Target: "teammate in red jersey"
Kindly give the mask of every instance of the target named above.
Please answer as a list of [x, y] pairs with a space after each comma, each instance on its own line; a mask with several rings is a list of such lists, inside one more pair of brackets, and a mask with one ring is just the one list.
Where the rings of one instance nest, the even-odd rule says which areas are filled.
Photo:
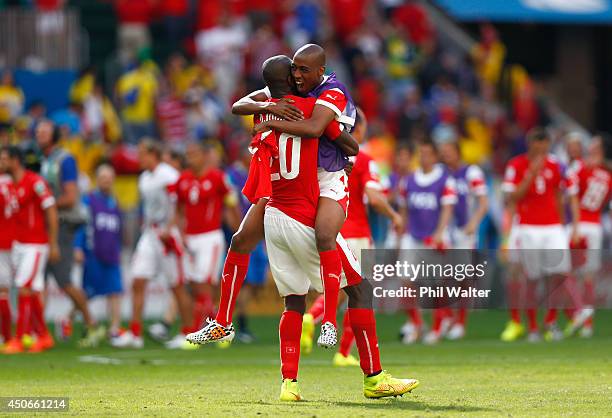
[[[559, 289], [565, 286], [570, 287], [568, 282], [564, 282], [570, 269], [569, 242], [578, 240], [578, 204], [574, 188], [569, 188], [572, 212], [572, 221], [570, 239], [563, 226], [563, 193], [567, 183], [560, 166], [556, 159], [548, 154], [550, 146], [550, 139], [544, 130], [535, 128], [528, 133], [528, 153], [513, 158], [507, 166], [502, 187], [510, 202], [515, 204], [518, 221], [516, 239], [520, 253], [520, 261], [527, 276], [527, 307], [526, 312], [529, 323], [529, 341], [535, 342], [540, 340], [535, 303], [537, 279], [546, 279], [550, 288]], [[514, 341], [525, 332], [521, 324], [519, 311], [516, 306], [511, 306], [511, 319], [501, 337], [503, 341]], [[556, 328], [556, 309], [550, 307], [545, 320], [548, 339], [557, 339], [559, 334]], [[514, 299], [522, 293], [517, 282], [510, 290], [509, 298]], [[571, 296], [575, 296], [573, 289], [569, 289]]]
[[[589, 147], [588, 154], [583, 163], [578, 163], [570, 173], [574, 180], [578, 189], [578, 196], [580, 215], [580, 221], [578, 227], [578, 233], [586, 245], [586, 260], [585, 265], [581, 267], [579, 272], [583, 279], [583, 295], [584, 309], [593, 311], [595, 287], [594, 280], [595, 274], [599, 272], [601, 267], [601, 251], [603, 243], [603, 229], [601, 221], [601, 212], [610, 200], [612, 189], [612, 176], [609, 170], [604, 166], [604, 149], [601, 137], [594, 137]], [[592, 317], [584, 321], [581, 330], [580, 327], [581, 317], [589, 313], [575, 315], [566, 329], [566, 336], [573, 335], [579, 328], [581, 337], [587, 338], [591, 337], [593, 332], [592, 323]]]
[[[337, 278], [343, 268], [351, 268], [342, 264], [342, 259], [336, 249], [335, 239], [345, 220], [348, 195], [346, 174], [343, 169], [331, 172], [322, 169], [318, 171], [320, 197], [315, 228], [317, 235], [317, 244], [322, 262], [321, 278], [325, 286], [326, 308], [323, 323], [329, 325], [322, 327], [319, 345], [326, 346], [322, 341], [331, 341], [335, 346], [336, 324], [336, 312], [339, 289]], [[297, 89], [304, 95], [316, 89], [323, 90], [317, 98], [316, 105], [309, 120], [295, 121], [296, 125], [286, 127], [282, 131], [302, 137], [321, 137], [331, 121], [354, 123], [343, 111], [349, 102], [341, 89], [335, 87], [338, 83], [324, 76], [325, 66], [325, 55], [323, 49], [316, 45], [309, 44], [301, 48], [294, 54], [293, 71]], [[248, 270], [249, 254], [263, 238], [263, 219], [266, 199], [261, 199], [246, 214], [239, 229], [232, 239], [224, 266], [218, 314], [205, 334], [212, 337], [210, 341], [233, 337], [232, 315], [236, 299]], [[294, 120], [303, 116], [303, 112], [286, 104], [292, 99], [266, 101], [269, 95], [261, 90], [234, 104], [232, 111], [237, 114], [260, 114], [269, 113], [275, 116], [284, 117]], [[346, 155], [356, 155], [358, 147], [355, 141], [335, 142]], [[328, 155], [328, 159], [337, 164], [337, 159]], [[208, 332], [214, 328], [221, 331], [214, 333]]]
[[[383, 187], [380, 182], [376, 165], [372, 158], [365, 152], [360, 150], [357, 156], [350, 158], [354, 163], [348, 182], [349, 193], [351, 197], [347, 218], [341, 230], [342, 235], [359, 262], [361, 263], [361, 251], [373, 248], [373, 244], [367, 211], [367, 204], [391, 220], [394, 229], [399, 235], [403, 230], [403, 221], [400, 214], [392, 208], [383, 192]], [[323, 313], [324, 298], [320, 296], [304, 316], [301, 340], [301, 349], [306, 354], [311, 351], [315, 324], [321, 321]], [[334, 357], [333, 364], [337, 366], [344, 366], [359, 365], [359, 363], [350, 353], [354, 338], [347, 311], [344, 316], [343, 323], [343, 330], [339, 345], [339, 349]], [[367, 139], [367, 121], [361, 109], [357, 109], [357, 116], [355, 126], [352, 134], [361, 146]], [[341, 294], [340, 300], [344, 299]]]
[[22, 153], [17, 147], [7, 147], [0, 152], [1, 165], [7, 167], [12, 177], [19, 208], [15, 216], [16, 238], [12, 250], [12, 263], [15, 269], [14, 283], [18, 289], [18, 312], [16, 335], [7, 343], [4, 353], [18, 353], [23, 351], [22, 338], [32, 327], [37, 339], [29, 352], [39, 352], [50, 348], [55, 344], [46, 327], [44, 320], [44, 312], [40, 293], [44, 290], [44, 273], [47, 261], [54, 262], [58, 260], [60, 255], [57, 239], [58, 233], [58, 220], [55, 200], [45, 181], [38, 175], [24, 168]]
[[[285, 310], [281, 318], [279, 328], [282, 382], [280, 399], [284, 401], [296, 401], [301, 399], [297, 381], [300, 347], [299, 343], [306, 296], [310, 287], [322, 291], [322, 283], [319, 271], [321, 267], [314, 230], [319, 198], [319, 183], [317, 177], [318, 140], [314, 137], [300, 137], [276, 131], [266, 133], [261, 146], [268, 136], [274, 135], [272, 147], [278, 147], [278, 158], [274, 159], [271, 171], [272, 188], [270, 199], [265, 209], [264, 223], [266, 244], [269, 254], [271, 270], [279, 292], [285, 298]], [[362, 280], [356, 270], [359, 266], [343, 238], [339, 234], [336, 238], [340, 255], [345, 258], [350, 269], [345, 269], [339, 281], [345, 285], [345, 290], [349, 297], [349, 313], [359, 351], [364, 378], [364, 396], [369, 397], [397, 396], [410, 391], [418, 385], [418, 381], [411, 379], [396, 379], [381, 369], [374, 313], [372, 307], [372, 286], [366, 281]], [[264, 77], [273, 97], [278, 98], [290, 94], [290, 59], [280, 56], [268, 59], [264, 65]], [[315, 100], [290, 96], [307, 117], [313, 111]]]
[[[216, 167], [213, 146], [208, 144], [192, 142], [186, 147], [186, 161], [189, 168], [183, 172], [174, 187], [177, 197], [177, 217], [187, 250], [185, 271], [187, 279], [191, 282], [194, 304], [193, 309], [194, 329], [198, 329], [202, 319], [212, 316], [213, 306], [212, 294], [220, 279], [221, 257], [225, 250], [225, 238], [221, 228], [225, 208], [230, 226], [236, 230], [240, 222], [241, 215], [238, 206], [238, 198], [225, 173]], [[185, 341], [183, 336], [174, 345], [169, 342], [170, 348], [182, 347]]]
[[12, 281], [11, 249], [15, 238], [15, 225], [14, 218], [18, 208], [12, 180], [8, 172], [8, 168], [0, 160], [0, 230], [3, 234], [0, 234], [0, 337], [2, 338], [0, 344], [9, 342], [11, 335], [11, 328], [12, 324], [9, 291]]

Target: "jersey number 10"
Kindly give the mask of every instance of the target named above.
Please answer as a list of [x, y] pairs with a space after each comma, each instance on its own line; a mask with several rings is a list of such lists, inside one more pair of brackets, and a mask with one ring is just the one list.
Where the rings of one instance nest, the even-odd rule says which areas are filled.
[[[281, 177], [288, 180], [295, 179], [299, 174], [300, 151], [301, 147], [301, 137], [294, 137], [284, 133], [280, 135], [278, 142], [279, 156], [278, 160], [279, 162], [279, 172], [271, 173], [271, 180], [273, 181], [280, 180]], [[291, 146], [290, 155], [291, 153], [290, 170], [288, 168], [287, 153], [289, 145]]]

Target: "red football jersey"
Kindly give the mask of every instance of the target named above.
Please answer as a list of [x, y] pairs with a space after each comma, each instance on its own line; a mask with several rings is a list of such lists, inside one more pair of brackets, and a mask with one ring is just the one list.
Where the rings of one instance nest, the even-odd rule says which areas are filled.
[[360, 151], [356, 157], [352, 171], [348, 178], [348, 184], [350, 201], [347, 218], [341, 230], [341, 234], [346, 238], [371, 238], [371, 233], [365, 200], [366, 199], [365, 192], [366, 187], [371, 187], [381, 191], [384, 189], [380, 183], [375, 163], [369, 155]]
[[45, 210], [55, 204], [55, 200], [47, 184], [43, 178], [33, 172], [26, 170], [24, 175], [20, 181], [15, 184], [15, 189], [19, 208], [15, 218], [16, 222], [16, 241], [21, 243], [44, 244], [48, 243], [48, 237], [45, 213]]
[[578, 187], [578, 193], [580, 208], [580, 221], [584, 222], [601, 223], [601, 213], [604, 206], [609, 199], [612, 188], [612, 176], [609, 171], [604, 168], [599, 166], [595, 167], [580, 165], [572, 175]]
[[12, 180], [9, 175], [0, 175], [0, 232], [0, 250], [10, 250], [15, 237], [16, 230], [14, 217], [17, 212], [18, 208], [14, 187]]
[[[544, 166], [534, 179], [523, 198], [517, 204], [517, 212], [519, 224], [532, 225], [552, 225], [562, 223], [557, 200], [557, 194], [564, 186], [564, 181], [560, 165], [554, 157], [547, 156]], [[507, 165], [502, 186], [503, 191], [512, 193], [522, 181], [531, 163], [525, 153], [512, 159]]]
[[185, 229], [185, 233], [190, 235], [203, 233], [219, 229], [221, 228], [222, 220], [222, 212], [225, 199], [232, 196], [236, 202], [235, 192], [225, 174], [222, 170], [215, 168], [208, 171], [202, 176], [198, 178], [192, 171], [188, 170], [184, 171], [181, 175], [175, 186], [178, 204], [183, 205], [186, 222]]
[[[279, 132], [275, 132], [278, 145], [279, 156], [272, 161], [271, 173], [272, 187], [272, 195], [268, 203], [269, 206], [277, 208], [288, 216], [310, 227], [314, 227], [319, 194], [319, 188], [317, 174], [318, 148], [318, 140], [314, 138], [302, 138]], [[313, 98], [303, 98], [295, 96], [287, 96], [295, 101], [294, 105], [304, 112], [304, 118], [309, 119], [317, 100]]]

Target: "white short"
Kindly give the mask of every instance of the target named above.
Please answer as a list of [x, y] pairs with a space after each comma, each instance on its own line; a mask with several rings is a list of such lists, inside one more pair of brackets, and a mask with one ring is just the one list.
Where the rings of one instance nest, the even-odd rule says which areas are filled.
[[533, 279], [541, 278], [553, 274], [569, 273], [571, 266], [571, 260], [569, 250], [569, 238], [563, 225], [558, 224], [556, 225], [518, 225], [516, 228], [518, 247], [520, 250], [519, 255], [520, 261], [528, 278]]
[[[290, 295], [306, 295], [311, 287], [321, 294], [323, 289], [320, 273], [320, 258], [316, 247], [315, 232], [313, 228], [309, 227], [286, 215], [275, 207], [267, 207], [264, 219], [265, 237], [270, 264], [270, 268], [279, 293], [283, 297]], [[342, 251], [355, 271], [359, 272], [361, 267], [345, 241], [339, 233], [337, 241]], [[346, 274], [342, 272], [340, 286], [343, 287], [347, 286]]]
[[11, 250], [0, 250], [0, 288], [9, 288], [11, 285], [13, 275], [13, 271], [11, 259]]
[[188, 280], [198, 283], [205, 283], [218, 284], [221, 272], [223, 255], [226, 246], [223, 231], [219, 229], [200, 234], [190, 235], [186, 235], [186, 256], [184, 257], [185, 263], [185, 275]]
[[47, 244], [26, 244], [15, 242], [12, 248], [12, 262], [15, 274], [15, 286], [18, 288], [28, 288], [34, 291], [39, 292], [44, 290], [44, 276], [49, 252], [49, 248]]
[[361, 251], [370, 249], [374, 248], [371, 238], [367, 237], [362, 238], [345, 238], [346, 242], [359, 263], [361, 266], [362, 260], [362, 256]]
[[452, 249], [463, 249], [470, 250], [476, 248], [476, 235], [474, 234], [469, 235], [464, 232], [463, 228], [453, 228], [452, 233]]
[[347, 176], [346, 171], [342, 170], [335, 172], [329, 172], [319, 167], [317, 173], [320, 192], [320, 196], [329, 198], [339, 202], [346, 214], [348, 204], [348, 196], [349, 198], [348, 189]]
[[[586, 257], [586, 263], [580, 268], [580, 272], [584, 273], [591, 272], [596, 272], [600, 270], [602, 262], [603, 231], [603, 227], [601, 224], [589, 222], [579, 222], [578, 228], [579, 235], [585, 237], [587, 246]], [[568, 235], [571, 230], [571, 226], [568, 226]]]
[[[131, 261], [131, 276], [134, 278], [149, 279], [150, 280], [161, 274], [171, 287], [184, 282], [183, 265], [182, 257], [177, 256], [175, 253], [166, 251], [163, 244], [159, 238], [158, 231], [152, 228], [147, 228], [143, 232], [139, 239]], [[171, 232], [176, 241], [180, 242], [178, 231], [176, 230]]]

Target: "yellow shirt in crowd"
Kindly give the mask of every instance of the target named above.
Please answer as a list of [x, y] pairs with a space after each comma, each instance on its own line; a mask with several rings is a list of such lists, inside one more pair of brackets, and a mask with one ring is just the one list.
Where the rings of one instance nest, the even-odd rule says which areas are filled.
[[121, 76], [117, 84], [117, 91], [123, 104], [122, 115], [126, 122], [131, 123], [148, 123], [152, 121], [154, 117], [154, 102], [158, 88], [158, 84], [156, 78], [151, 72], [140, 67]]
[[20, 114], [24, 103], [24, 96], [22, 91], [20, 88], [12, 86], [0, 85], [0, 123], [9, 123]]

